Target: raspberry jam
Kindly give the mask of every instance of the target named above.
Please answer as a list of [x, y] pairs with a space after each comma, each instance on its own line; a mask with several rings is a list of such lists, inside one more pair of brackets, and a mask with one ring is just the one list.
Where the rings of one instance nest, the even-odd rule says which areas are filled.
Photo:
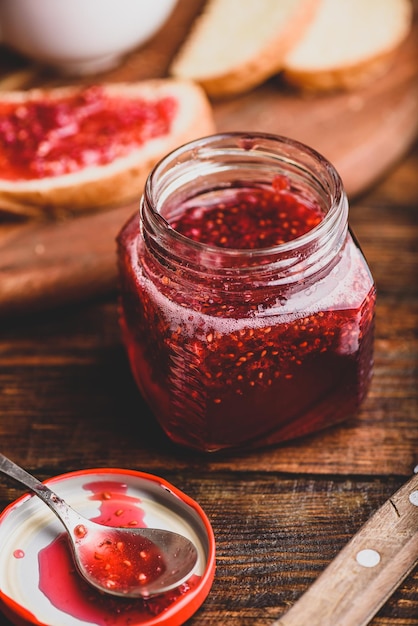
[[148, 140], [168, 133], [176, 110], [176, 100], [168, 97], [157, 100], [132, 99], [109, 95], [101, 86], [91, 86], [74, 95], [53, 99], [32, 99], [20, 104], [4, 102], [0, 103], [0, 160], [1, 178], [9, 180], [28, 180], [62, 175], [77, 171], [88, 166], [105, 165], [117, 158], [125, 155]]
[[[87, 583], [78, 573], [75, 567], [66, 533], [61, 533], [41, 549], [38, 556], [39, 574], [39, 589], [53, 606], [75, 620], [75, 623], [90, 623], [99, 626], [123, 626], [145, 624], [150, 624], [154, 617], [161, 615], [163, 624], [165, 614], [195, 589], [199, 583], [201, 577], [194, 574], [188, 581], [177, 588], [155, 597], [128, 599], [104, 594]], [[108, 526], [132, 526], [145, 527], [145, 514], [139, 498], [129, 495], [125, 484], [105, 480], [86, 484], [83, 488], [92, 493], [90, 499], [100, 502], [100, 514], [92, 521]], [[101, 568], [104, 579], [122, 574], [124, 578], [129, 571], [129, 564], [120, 571], [120, 558], [117, 559], [118, 567], [112, 572], [112, 560], [107, 552], [107, 546], [102, 546], [92, 566]], [[145, 549], [148, 560], [148, 572], [152, 575], [161, 564], [158, 554], [153, 550]], [[83, 529], [79, 528], [80, 535], [84, 536]]]
[[81, 554], [89, 572], [100, 584], [109, 589], [116, 588], [124, 593], [142, 583], [148, 583], [158, 579], [159, 575], [166, 570], [165, 562], [161, 553], [151, 541], [145, 538], [135, 542], [115, 541], [107, 537], [104, 531], [102, 540], [97, 543], [84, 541]]
[[120, 318], [123, 337], [136, 383], [168, 436], [179, 444], [207, 451], [233, 447], [253, 447], [281, 442], [329, 426], [356, 412], [366, 394], [372, 370], [375, 287], [364, 257], [347, 227], [348, 204], [338, 175], [327, 161], [307, 147], [287, 139], [268, 135], [246, 136], [231, 134], [210, 137], [184, 146], [161, 162], [150, 175], [141, 206], [141, 216], [134, 216], [122, 230], [118, 239], [121, 294]]

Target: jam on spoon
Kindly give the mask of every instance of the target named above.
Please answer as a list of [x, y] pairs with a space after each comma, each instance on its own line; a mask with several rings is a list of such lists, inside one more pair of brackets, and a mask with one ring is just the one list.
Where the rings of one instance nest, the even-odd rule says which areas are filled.
[[0, 471], [28, 488], [49, 507], [63, 524], [67, 532], [75, 563], [80, 574], [87, 582], [105, 593], [126, 597], [149, 597], [160, 594], [177, 587], [190, 577], [197, 560], [197, 550], [191, 541], [179, 534], [170, 531], [150, 528], [114, 528], [95, 523], [81, 516], [56, 494], [46, 486], [0, 453]]

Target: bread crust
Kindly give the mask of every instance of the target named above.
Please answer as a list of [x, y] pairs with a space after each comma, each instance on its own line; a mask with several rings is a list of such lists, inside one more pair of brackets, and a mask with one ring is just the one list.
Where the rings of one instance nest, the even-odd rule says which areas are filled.
[[[76, 172], [58, 176], [26, 181], [10, 181], [0, 179], [0, 209], [31, 214], [39, 212], [49, 214], [67, 212], [74, 213], [127, 204], [140, 198], [145, 181], [150, 171], [157, 161], [170, 151], [186, 142], [211, 133], [215, 131], [212, 108], [203, 90], [198, 86], [188, 81], [169, 79], [156, 79], [135, 83], [119, 83], [103, 85], [107, 94], [127, 98], [141, 98], [153, 100], [167, 96], [174, 96], [180, 104], [172, 124], [169, 134], [155, 138], [147, 142], [126, 156], [116, 159], [109, 164], [90, 166]], [[0, 95], [0, 100], [24, 104], [30, 101], [58, 99], [82, 92], [85, 87], [77, 86], [46, 89], [35, 89], [24, 92], [9, 92]]]
[[[336, 0], [323, 0], [323, 5], [317, 15], [317, 23], [313, 21], [304, 38], [290, 52], [284, 63], [283, 76], [287, 82], [307, 90], [324, 91], [343, 89], [349, 90], [365, 86], [372, 80], [386, 73], [394, 62], [398, 48], [408, 35], [412, 27], [413, 9], [410, 0], [390, 0], [390, 10], [385, 15], [384, 7], [389, 8], [389, 3], [384, 1], [371, 3], [364, 0], [359, 0], [357, 4], [352, 0], [351, 15], [345, 16], [362, 22], [362, 35], [356, 30], [349, 45], [340, 43], [338, 34], [349, 27], [340, 16], [332, 13], [337, 5], [332, 3]], [[385, 26], [385, 36], [373, 38], [373, 25], [380, 20]], [[334, 31], [329, 34], [332, 45], [323, 47], [323, 40], [326, 36], [324, 25], [328, 22], [333, 25]], [[368, 35], [369, 49], [357, 48], [355, 35], [360, 39], [365, 36], [365, 28]], [[362, 12], [362, 4], [368, 11], [365, 16]], [[323, 48], [321, 55], [316, 54], [316, 50]], [[318, 27], [321, 22], [322, 28]]]
[[[276, 33], [268, 39], [260, 43], [257, 55], [243, 60], [221, 73], [205, 74], [199, 72], [199, 67], [193, 73], [185, 69], [185, 63], [189, 64], [187, 59], [193, 52], [189, 47], [189, 41], [186, 42], [171, 65], [170, 72], [172, 76], [182, 78], [190, 78], [198, 82], [211, 97], [218, 98], [229, 96], [247, 91], [253, 88], [282, 69], [283, 60], [288, 52], [304, 34], [319, 7], [321, 0], [300, 0], [278, 34]], [[231, 46], [239, 46], [240, 42], [232, 39]], [[202, 14], [200, 20], [206, 19], [206, 15]], [[191, 37], [195, 37], [195, 32], [191, 31]], [[224, 16], [219, 15], [219, 20]]]
[[327, 69], [318, 70], [314, 72], [306, 70], [284, 70], [283, 75], [284, 79], [290, 84], [307, 91], [354, 90], [365, 86], [373, 80], [378, 78], [386, 73], [394, 63], [396, 52], [395, 50], [390, 50], [370, 58], [362, 64], [355, 64]]

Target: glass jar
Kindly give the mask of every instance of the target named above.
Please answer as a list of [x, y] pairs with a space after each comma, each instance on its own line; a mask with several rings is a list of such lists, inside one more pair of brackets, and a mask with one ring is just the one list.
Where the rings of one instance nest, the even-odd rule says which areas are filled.
[[165, 432], [174, 442], [203, 451], [263, 446], [294, 438], [336, 423], [354, 413], [367, 393], [372, 371], [375, 286], [365, 260], [348, 227], [348, 202], [339, 175], [328, 161], [309, 147], [284, 137], [262, 134], [229, 133], [211, 136], [186, 144], [164, 158], [149, 175], [138, 215], [134, 216], [118, 235], [118, 257], [120, 276], [120, 323], [132, 371], [141, 392]]

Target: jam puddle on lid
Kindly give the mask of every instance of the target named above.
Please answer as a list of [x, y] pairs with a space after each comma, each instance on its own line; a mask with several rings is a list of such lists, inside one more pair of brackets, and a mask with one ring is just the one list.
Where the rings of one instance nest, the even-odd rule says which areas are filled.
[[[91, 587], [80, 577], [74, 565], [66, 534], [62, 533], [40, 551], [38, 556], [39, 570], [39, 589], [57, 609], [75, 618], [101, 626], [114, 626], [143, 623], [158, 615], [191, 590], [196, 587], [200, 580], [200, 576], [193, 575], [189, 581], [178, 588], [159, 596], [147, 599], [127, 599], [108, 596]], [[110, 526], [125, 526], [136, 525], [143, 528], [145, 512], [139, 505], [140, 498], [128, 496], [126, 484], [110, 481], [87, 483], [84, 488], [92, 492], [90, 499], [100, 501], [100, 513], [93, 521]], [[152, 573], [152, 568], [161, 566], [157, 556], [150, 552], [150, 569], [148, 573]], [[105, 567], [105, 560], [97, 559], [97, 567]]]

